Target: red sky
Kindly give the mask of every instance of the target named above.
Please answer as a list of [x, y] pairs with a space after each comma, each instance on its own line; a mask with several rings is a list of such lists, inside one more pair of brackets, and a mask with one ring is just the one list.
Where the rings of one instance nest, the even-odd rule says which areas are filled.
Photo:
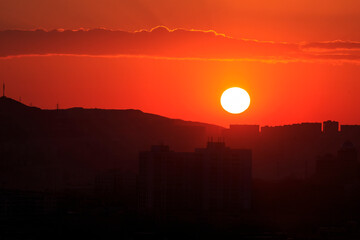
[[[21, 95], [23, 102], [45, 108], [55, 108], [57, 102], [64, 108], [76, 106], [104, 108], [134, 108], [169, 117], [219, 124], [225, 126], [236, 123], [253, 123], [274, 125], [307, 121], [337, 120], [346, 124], [360, 124], [360, 113], [357, 109], [360, 103], [360, 31], [360, 2], [355, 0], [331, 1], [232, 1], [228, 0], [176, 1], [144, 0], [124, 1], [112, 0], [100, 1], [90, 0], [56, 1], [34, 0], [0, 1], [0, 79], [6, 81], [8, 96], [18, 99]], [[236, 85], [247, 90], [252, 98], [250, 108], [242, 114], [232, 116], [220, 107], [220, 97], [223, 90]], [[81, 27], [91, 29], [100, 27], [113, 30], [65, 31], [50, 31], [54, 29], [77, 29]], [[162, 24], [169, 28], [150, 29]], [[20, 29], [24, 31], [4, 31], [9, 29]], [[149, 30], [138, 33], [132, 32], [143, 29]], [[28, 31], [41, 28], [47, 31]], [[199, 29], [203, 31], [189, 31], [185, 29]], [[204, 30], [213, 30], [223, 36]]]

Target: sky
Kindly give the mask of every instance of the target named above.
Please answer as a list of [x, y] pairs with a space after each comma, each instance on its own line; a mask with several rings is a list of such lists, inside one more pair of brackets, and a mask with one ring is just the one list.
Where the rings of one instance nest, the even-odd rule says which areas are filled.
[[[356, 0], [299, 1], [291, 0], [258, 0], [246, 1], [224, 0], [220, 1], [210, 0], [187, 1], [137, 0], [126, 1], [116, 0], [32, 0], [0, 0], [0, 81], [6, 82], [8, 96], [42, 108], [55, 108], [57, 103], [62, 108], [76, 107], [124, 109], [132, 108], [173, 118], [211, 123], [226, 126], [230, 124], [249, 124], [274, 125], [329, 120], [337, 120], [344, 124], [360, 124], [360, 112], [356, 110], [360, 103], [360, 30], [360, 2]], [[242, 87], [249, 92], [251, 99], [250, 108], [241, 114], [233, 115], [225, 112], [220, 105], [220, 97], [223, 91], [234, 86]]]
[[163, 25], [172, 29], [177, 28], [211, 30], [227, 34], [236, 38], [247, 38], [271, 41], [289, 41], [293, 42], [308, 41], [351, 40], [360, 41], [360, 2], [356, 0], [233, 0], [172, 0], [168, 1], [162, 0], [50, 0], [0, 0], [0, 29], [28, 29], [43, 28], [48, 29], [63, 28], [67, 29], [86, 28], [96, 28], [100, 27], [128, 31], [136, 31], [142, 29], [150, 29], [156, 26]]

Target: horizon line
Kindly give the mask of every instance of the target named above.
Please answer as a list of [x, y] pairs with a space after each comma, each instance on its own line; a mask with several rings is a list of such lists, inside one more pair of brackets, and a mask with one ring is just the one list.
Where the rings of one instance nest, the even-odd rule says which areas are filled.
[[[179, 120], [189, 122], [206, 124], [215, 126], [230, 130], [232, 126], [244, 126], [244, 127], [248, 126], [259, 127], [259, 132], [261, 132], [261, 128], [266, 128], [285, 127], [297, 125], [310, 124], [321, 124], [321, 130], [323, 133], [323, 127], [326, 122], [334, 123], [338, 123], [338, 132], [341, 132], [341, 126], [360, 126], [360, 124], [341, 124], [340, 121], [334, 120], [329, 119], [320, 121], [312, 121], [296, 122], [277, 125], [266, 125], [246, 123], [247, 124], [228, 124], [228, 127], [226, 127], [216, 124], [191, 120], [187, 120], [179, 118], [173, 118], [149, 112], [144, 112], [143, 110], [134, 108], [106, 108], [88, 107], [90, 108], [76, 106], [67, 108], [42, 108], [31, 105], [26, 104], [13, 98], [5, 96], [1, 96], [0, 99], [10, 99], [27, 107], [45, 111], [63, 111], [75, 109], [90, 110], [94, 110], [117, 111], [128, 111], [126, 110], [134, 111], [138, 111], [147, 114], [155, 115], [166, 118], [174, 120]], [[59, 107], [58, 103], [54, 106]]]

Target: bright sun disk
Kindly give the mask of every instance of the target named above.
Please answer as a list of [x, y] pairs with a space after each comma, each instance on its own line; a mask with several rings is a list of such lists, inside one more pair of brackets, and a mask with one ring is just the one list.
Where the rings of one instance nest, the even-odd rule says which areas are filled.
[[248, 93], [243, 89], [238, 87], [233, 87], [224, 91], [220, 99], [222, 107], [228, 112], [234, 114], [238, 114], [243, 112], [249, 107], [250, 103], [250, 97]]

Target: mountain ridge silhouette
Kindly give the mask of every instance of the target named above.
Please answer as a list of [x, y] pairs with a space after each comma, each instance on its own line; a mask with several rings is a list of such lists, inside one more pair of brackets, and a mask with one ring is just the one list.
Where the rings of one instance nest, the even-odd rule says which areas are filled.
[[22, 114], [32, 112], [40, 113], [40, 112], [52, 114], [56, 113], [60, 116], [65, 114], [69, 117], [67, 114], [74, 114], [73, 117], [80, 117], [82, 114], [86, 114], [87, 117], [91, 117], [97, 114], [111, 115], [112, 114], [116, 115], [116, 117], [126, 117], [126, 113], [130, 117], [140, 117], [147, 118], [151, 119], [155, 121], [168, 121], [169, 123], [173, 122], [175, 125], [194, 126], [200, 126], [211, 129], [211, 130], [220, 131], [225, 128], [220, 126], [213, 124], [194, 121], [190, 121], [177, 118], [171, 118], [152, 113], [148, 113], [138, 109], [108, 109], [94, 108], [74, 107], [63, 109], [43, 109], [33, 106], [29, 106], [14, 99], [8, 97], [2, 96], [0, 99], [0, 114], [5, 115], [11, 115], [15, 113], [20, 113]]
[[[66, 182], [56, 186], [80, 185], [84, 182], [92, 182], [95, 176], [111, 169], [121, 169], [127, 174], [133, 175], [137, 172], [138, 156], [139, 152], [148, 149], [153, 145], [160, 144], [166, 144], [176, 151], [193, 151], [194, 147], [205, 147], [207, 136], [219, 135], [223, 128], [215, 125], [169, 118], [133, 109], [117, 110], [76, 108], [48, 110], [26, 105], [10, 98], [2, 97], [0, 101], [0, 152], [4, 156], [0, 163], [4, 168], [0, 171], [3, 175], [0, 180], [7, 183], [0, 186], [4, 188], [41, 190], [54, 188], [51, 182], [58, 181], [51, 176], [66, 175]], [[39, 178], [45, 174], [49, 174], [47, 178]], [[20, 178], [14, 177], [20, 175], [25, 176]]]

